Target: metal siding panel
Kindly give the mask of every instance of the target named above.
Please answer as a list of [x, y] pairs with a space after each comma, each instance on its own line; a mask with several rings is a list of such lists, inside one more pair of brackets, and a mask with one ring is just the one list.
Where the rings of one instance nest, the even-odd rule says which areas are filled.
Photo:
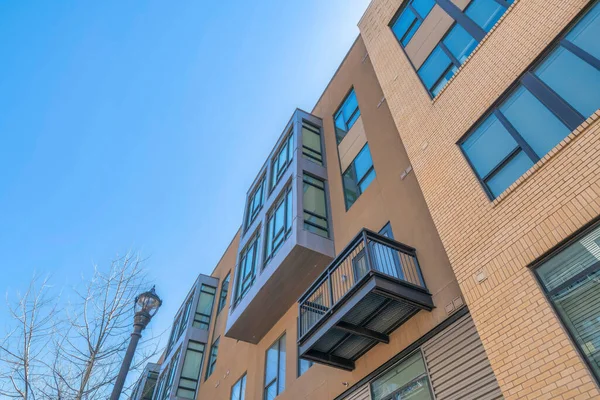
[[494, 374], [474, 324], [470, 316], [466, 315], [450, 327], [433, 338], [422, 347], [428, 367], [432, 384], [437, 400], [503, 399]]

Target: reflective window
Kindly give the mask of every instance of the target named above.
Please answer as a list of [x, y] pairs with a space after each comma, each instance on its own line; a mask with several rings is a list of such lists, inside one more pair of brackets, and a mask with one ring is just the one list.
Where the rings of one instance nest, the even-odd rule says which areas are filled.
[[353, 88], [342, 103], [342, 104], [334, 116], [336, 132], [336, 137], [338, 144], [342, 141], [346, 134], [354, 124], [360, 115], [360, 111], [354, 89]]
[[320, 128], [317, 127], [303, 120], [302, 127], [302, 148], [303, 156], [308, 159], [320, 165], [323, 165], [323, 158], [321, 140]]
[[219, 300], [218, 310], [217, 313], [221, 313], [219, 312], [225, 307], [226, 303], [229, 286], [230, 278], [230, 273], [228, 273], [226, 277], [223, 281], [221, 285], [221, 290]]
[[165, 400], [169, 399], [172, 389], [174, 381], [174, 377], [176, 372], [179, 355], [179, 349], [176, 354], [172, 358], [170, 362], [160, 375], [159, 381], [157, 389], [156, 400]]
[[489, 32], [506, 10], [506, 7], [505, 7], [495, 0], [473, 0], [469, 6], [465, 11], [465, 14], [470, 18], [485, 31]]
[[237, 381], [232, 388], [231, 395], [231, 400], [244, 400], [245, 398], [246, 382], [246, 374], [244, 374], [244, 376]]
[[181, 311], [178, 313], [173, 325], [170, 338], [168, 344], [166, 354], [169, 354], [172, 348], [180, 337], [184, 331], [187, 327], [189, 320], [190, 315], [193, 301], [193, 293], [188, 296], [188, 297]]
[[325, 193], [325, 183], [321, 180], [304, 173], [303, 182], [304, 229], [311, 232], [315, 233], [324, 237], [328, 237], [328, 228], [327, 209]]
[[290, 185], [280, 197], [267, 217], [267, 229], [265, 239], [265, 264], [276, 254], [281, 245], [287, 238], [291, 232], [293, 215], [292, 217], [292, 189]]
[[600, 60], [600, 42], [598, 39], [600, 36], [600, 7], [597, 3], [577, 25], [570, 32], [566, 37], [568, 41], [589, 54], [598, 60]]
[[246, 213], [246, 227], [249, 227], [256, 218], [259, 212], [262, 207], [264, 199], [264, 182], [265, 180], [263, 176], [259, 181], [259, 182], [250, 194], [248, 198], [248, 201]]
[[197, 328], [208, 330], [212, 314], [212, 309], [214, 304], [216, 289], [217, 288], [202, 284], [201, 287], [200, 294], [196, 311], [194, 320], [192, 325]]
[[421, 352], [417, 351], [413, 355], [402, 361], [371, 384], [372, 394], [373, 400], [402, 400], [406, 399], [415, 400], [434, 400], [424, 361]]
[[488, 116], [466, 138], [459, 142], [464, 153], [490, 197], [495, 198], [506, 189], [600, 107], [600, 61], [577, 45], [575, 41], [589, 48], [585, 35], [600, 29], [600, 3], [598, 3], [562, 38], [557, 41], [555, 48], [530, 71], [525, 73], [510, 92], [504, 101], [490, 111]]
[[236, 299], [236, 304], [243, 298], [254, 282], [256, 271], [256, 267], [258, 252], [259, 235], [257, 233], [249, 242], [241, 253], [239, 260], [238, 270], [236, 280], [237, 280]]
[[394, 34], [402, 46], [406, 46], [420, 26], [422, 22], [427, 16], [435, 4], [435, 0], [410, 0], [406, 5], [404, 9], [395, 18], [391, 24], [391, 28]]
[[291, 132], [290, 132], [285, 140], [272, 159], [271, 168], [271, 188], [275, 187], [283, 175], [289, 165], [293, 159], [293, 136]]
[[596, 228], [553, 256], [538, 267], [535, 271], [543, 287], [544, 291], [556, 310], [569, 333], [596, 377], [600, 377], [600, 226]]
[[198, 342], [190, 341], [189, 340], [180, 376], [179, 383], [176, 394], [177, 397], [194, 400], [196, 396], [196, 393], [199, 381], [205, 346], [204, 344]]
[[218, 352], [219, 340], [221, 338], [217, 338], [213, 343], [211, 347], [209, 359], [207, 367], [206, 376], [205, 380], [206, 378], [207, 380], [214, 371], [217, 359]]
[[345, 198], [346, 208], [349, 209], [356, 200], [366, 189], [374, 179], [376, 175], [373, 165], [371, 155], [368, 144], [366, 144], [356, 157], [352, 163], [344, 173], [343, 176], [344, 194]]
[[298, 364], [299, 362], [298, 369], [298, 376], [300, 376], [304, 374], [308, 369], [314, 365], [315, 364], [311, 361], [300, 358], [298, 358]]
[[286, 352], [286, 337], [285, 334], [280, 338], [266, 351], [265, 378], [264, 400], [272, 400], [285, 390]]

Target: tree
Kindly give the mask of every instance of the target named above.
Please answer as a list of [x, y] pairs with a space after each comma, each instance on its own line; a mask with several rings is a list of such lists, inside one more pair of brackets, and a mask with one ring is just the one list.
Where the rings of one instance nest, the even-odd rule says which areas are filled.
[[[47, 290], [38, 291], [30, 289], [18, 304], [11, 316], [17, 328], [11, 330], [1, 350], [6, 356], [0, 355], [0, 378], [4, 391], [0, 393], [12, 398], [27, 399], [64, 399], [91, 400], [108, 398], [128, 344], [133, 322], [133, 305], [135, 296], [147, 288], [143, 260], [136, 255], [129, 253], [112, 261], [110, 267], [105, 271], [95, 266], [90, 279], [82, 278], [82, 283], [69, 291], [65, 303], [58, 297], [49, 298]], [[158, 353], [156, 338], [149, 338], [141, 342], [132, 369], [137, 369]], [[20, 348], [28, 349], [23, 343], [30, 341], [35, 351], [16, 351]], [[41, 299], [36, 302], [31, 300], [33, 293]], [[32, 282], [30, 287], [36, 287], [36, 282]], [[46, 280], [41, 288], [47, 288]], [[45, 342], [43, 347], [37, 346], [41, 342]]]

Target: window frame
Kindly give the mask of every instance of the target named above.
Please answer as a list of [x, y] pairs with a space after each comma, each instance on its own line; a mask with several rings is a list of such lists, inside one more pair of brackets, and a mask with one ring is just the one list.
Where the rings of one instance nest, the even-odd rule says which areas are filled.
[[[388, 24], [388, 27], [401, 48], [416, 74], [426, 92], [432, 100], [440, 95], [441, 91], [434, 95], [427, 87], [418, 72], [427, 61], [438, 45], [442, 50], [451, 60], [451, 64], [436, 81], [432, 88], [435, 88], [437, 83], [444, 77], [453, 66], [459, 69], [462, 65], [451, 53], [443, 41], [454, 27], [458, 24], [470, 35], [477, 41], [478, 46], [488, 33], [469, 17], [466, 14], [467, 9], [473, 4], [473, 0], [462, 10], [450, 0], [433, 0], [435, 4], [432, 8], [438, 6], [454, 21], [447, 31], [437, 44], [427, 56], [419, 68], [416, 68], [414, 64], [406, 52], [405, 47], [396, 35], [393, 30], [393, 26], [412, 0], [408, 0], [400, 6]], [[492, 0], [496, 3], [506, 8], [504, 15], [513, 3], [506, 0]], [[421, 17], [411, 5], [411, 10], [415, 15]], [[429, 13], [420, 21], [420, 25], [427, 17]], [[458, 71], [450, 78], [450, 80], [460, 71]], [[414, 32], [416, 33], [420, 27]], [[474, 50], [469, 54], [473, 54]]]
[[[257, 183], [255, 184], [247, 197], [246, 206], [246, 212], [244, 224], [246, 232], [252, 224], [257, 218], [264, 205], [266, 197], [265, 189], [265, 185], [266, 179], [264, 171], [260, 177]], [[261, 192], [259, 204], [257, 208], [251, 211], [252, 206], [254, 202], [254, 197], [259, 191]]]
[[[302, 118], [300, 128], [301, 132], [302, 150], [302, 156], [315, 163], [324, 167], [325, 163], [323, 152], [323, 140], [322, 129], [314, 124]], [[315, 150], [304, 145], [304, 129], [311, 131], [319, 137], [319, 146], [320, 148], [318, 152]], [[312, 154], [309, 153], [316, 153], [316, 156]]]
[[[204, 356], [206, 348], [206, 344], [198, 341], [193, 340], [189, 340], [187, 344], [185, 352], [182, 352], [183, 357], [181, 361], [181, 371], [178, 378], [178, 383], [176, 388], [175, 393], [177, 397], [183, 397], [178, 395], [179, 389], [191, 391], [192, 390], [181, 386], [181, 380], [184, 379], [190, 381], [195, 381], [196, 385], [193, 398], [195, 399], [198, 393], [198, 391], [202, 373], [202, 368], [204, 360]], [[197, 379], [187, 378], [189, 377], [183, 377], [183, 367], [185, 366], [185, 362], [189, 352], [191, 352], [200, 354], [200, 366]], [[197, 344], [202, 346], [203, 350], [199, 350], [190, 348], [190, 342]]]
[[[303, 215], [303, 221], [304, 225], [309, 225], [326, 232], [325, 238], [330, 238], [329, 214], [327, 198], [326, 184], [325, 180], [324, 180], [304, 171], [302, 179], [303, 189], [305, 184], [313, 187], [319, 190], [323, 191], [324, 200], [325, 204], [325, 215], [323, 216], [317, 214], [307, 210], [304, 207], [304, 198], [303, 201], [303, 213], [306, 213], [318, 219], [326, 221], [325, 222], [326, 229], [314, 223], [306, 220]], [[306, 180], [305, 177], [306, 176], [319, 181], [323, 184], [323, 187], [320, 187]], [[317, 234], [317, 233], [310, 231], [305, 228], [303, 229], [312, 233]], [[303, 193], [304, 196], [304, 190]]]
[[[215, 303], [216, 298], [217, 288], [203, 283], [200, 286], [198, 298], [194, 315], [194, 318], [191, 325], [198, 329], [208, 330], [212, 321], [213, 310]], [[208, 315], [197, 311], [200, 304], [200, 300], [203, 293], [210, 295], [212, 295], [212, 301], [210, 309], [210, 314]], [[214, 293], [207, 292], [202, 290], [206, 287], [214, 289]], [[203, 324], [207, 325], [206, 329], [202, 327], [193, 325], [197, 322], [199, 324]], [[198, 317], [208, 317], [208, 322], [203, 321]]]
[[[257, 275], [257, 271], [258, 259], [260, 255], [260, 226], [246, 244], [240, 253], [240, 260], [238, 263], [237, 270], [235, 276], [235, 291], [234, 307], [238, 305], [239, 303], [245, 296], [253, 285]], [[245, 277], [242, 276], [244, 259], [245, 259], [251, 248], [254, 254], [253, 257], [253, 264], [251, 268], [252, 273]], [[249, 282], [247, 287], [245, 289], [241, 286], [248, 282]]]
[[[596, 385], [600, 385], [600, 376], [595, 373], [593, 367], [581, 347], [561, 316], [559, 311], [554, 303], [550, 298], [550, 292], [547, 291], [543, 282], [537, 271], [545, 262], [560, 254], [571, 245], [579, 241], [579, 240], [600, 227], [600, 217], [597, 217], [577, 230], [568, 237], [549, 250], [536, 260], [527, 266], [537, 283], [539, 288], [543, 294], [546, 301], [550, 306], [556, 319], [569, 339], [571, 344], [585, 364], [589, 373], [595, 381]], [[600, 269], [600, 260], [594, 264], [595, 268]], [[589, 266], [584, 272], [592, 268]]]
[[[270, 169], [270, 187], [269, 194], [271, 194], [277, 185], [282, 179], [288, 169], [293, 162], [295, 149], [294, 142], [295, 138], [294, 131], [294, 126], [292, 126], [286, 133], [274, 152], [270, 159], [269, 167]], [[277, 171], [274, 165], [278, 164], [280, 156], [285, 148], [286, 152], [286, 159], [283, 166], [278, 166]]]
[[221, 283], [221, 290], [219, 296], [219, 300], [217, 310], [217, 316], [218, 316], [225, 306], [227, 301], [227, 296], [229, 292], [229, 287], [230, 281], [231, 271], [229, 271], [226, 276], [224, 280]]
[[[244, 400], [245, 398], [245, 392], [242, 392], [242, 388], [246, 387], [247, 381], [247, 372], [243, 372], [245, 373], [231, 386], [230, 393], [230, 397], [229, 395], [230, 400]], [[242, 382], [242, 380], [244, 381], [243, 385], [240, 386], [240, 396], [238, 399], [234, 399], [233, 396], [233, 392], [234, 388], [237, 384]]]
[[[356, 122], [361, 115], [360, 107], [357, 94], [353, 84], [343, 98], [338, 107], [332, 115], [334, 124], [334, 131], [337, 145], [339, 145]], [[356, 99], [357, 106], [355, 110], [351, 114], [348, 120], [352, 120], [354, 116], [358, 113], [355, 120], [352, 125], [348, 126], [348, 122], [344, 120], [344, 124], [346, 127], [346, 132], [342, 138], [338, 138], [337, 132], [338, 126], [337, 128], [336, 121], [338, 116], [343, 110], [347, 100], [348, 100], [353, 92]]]
[[[287, 346], [287, 341], [286, 332], [283, 332], [267, 349], [265, 352], [264, 380], [263, 391], [263, 399], [267, 400], [267, 388], [274, 384], [277, 390], [275, 395], [278, 396], [283, 392], [279, 392], [280, 373], [281, 353], [282, 355], [281, 346], [281, 341], [284, 337], [286, 340], [284, 346]], [[267, 379], [268, 351], [277, 343], [277, 373], [275, 378], [268, 382], [267, 383]], [[285, 358], [284, 363], [286, 374], [287, 372], [287, 365], [285, 365], [287, 362], [287, 349], [286, 351], [286, 360]], [[285, 389], [285, 375], [284, 378], [284, 391]]]
[[[572, 50], [564, 45], [577, 47], [565, 39], [570, 32], [595, 5], [600, 4], [598, 1], [592, 1], [576, 16], [561, 31], [506, 89], [463, 135], [459, 139], [456, 143], [472, 172], [490, 201], [494, 201], [510, 188], [514, 182], [509, 185], [504, 191], [495, 196], [488, 187], [486, 181], [492, 178], [508, 163], [522, 151], [530, 158], [534, 167], [547, 153], [541, 155], [537, 154], [501, 112], [500, 108], [521, 86], [530, 93], [549, 111], [556, 117], [573, 133], [587, 118], [582, 115], [539, 78], [535, 76], [534, 71], [556, 50], [562, 47], [568, 51]], [[517, 143], [517, 147], [503, 159], [490, 171], [484, 177], [480, 176], [461, 145], [493, 114]], [[600, 70], [600, 61], [589, 55], [595, 63], [589, 64]], [[588, 60], [573, 52], [572, 53], [587, 63]], [[521, 178], [527, 171], [517, 179]]]
[[[263, 245], [264, 249], [263, 254], [262, 270], [271, 261], [281, 247], [289, 237], [291, 235], [294, 211], [293, 208], [294, 205], [292, 181], [290, 181], [281, 192], [267, 213], [265, 220], [265, 239]], [[278, 209], [282, 204], [284, 208], [283, 219], [284, 219], [282, 228], [276, 235], [270, 231], [271, 220], [274, 218]], [[288, 221], [288, 207], [291, 207], [292, 221]], [[291, 199], [291, 204], [289, 204], [289, 199]], [[270, 248], [270, 252], [266, 251]], [[271, 238], [273, 235], [276, 237]]]
[[[220, 337], [219, 335], [213, 342], [210, 348], [205, 377], [205, 382], [211, 376], [214, 371], [217, 360]], [[214, 353], [214, 359], [213, 356], [213, 351]]]
[[[365, 144], [357, 154], [353, 160], [347, 168], [342, 173], [342, 182], [344, 204], [347, 212], [352, 206], [364, 192], [360, 187], [360, 185], [371, 172], [375, 172], [375, 180], [376, 176], [376, 173], [373, 159], [369, 144], [367, 141]], [[351, 205], [348, 205], [346, 198], [346, 186], [344, 180], [344, 175], [352, 168], [354, 169], [354, 173], [356, 180], [356, 186], [360, 192], [357, 197]], [[369, 149], [369, 153], [371, 158], [371, 166], [364, 174], [360, 180], [356, 174], [355, 161], [356, 159], [366, 147], [370, 148]]]

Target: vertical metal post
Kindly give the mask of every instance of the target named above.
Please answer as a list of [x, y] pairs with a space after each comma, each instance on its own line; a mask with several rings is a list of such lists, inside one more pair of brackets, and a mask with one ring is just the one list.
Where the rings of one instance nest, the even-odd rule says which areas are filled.
[[329, 310], [327, 311], [330, 311], [333, 306], [333, 290], [331, 280], [331, 272], [332, 271], [328, 270], [327, 277], [329, 292]]
[[131, 364], [136, 348], [141, 337], [141, 331], [143, 330], [143, 326], [139, 324], [134, 324], [134, 330], [131, 335], [130, 343], [129, 344], [124, 358], [111, 395], [111, 400], [118, 400], [123, 389], [127, 374], [130, 368]]
[[367, 234], [365, 230], [363, 230], [362, 234], [362, 238], [364, 242], [365, 252], [366, 253], [367, 269], [370, 271], [374, 271], [373, 267], [371, 249], [370, 249], [368, 241]]

